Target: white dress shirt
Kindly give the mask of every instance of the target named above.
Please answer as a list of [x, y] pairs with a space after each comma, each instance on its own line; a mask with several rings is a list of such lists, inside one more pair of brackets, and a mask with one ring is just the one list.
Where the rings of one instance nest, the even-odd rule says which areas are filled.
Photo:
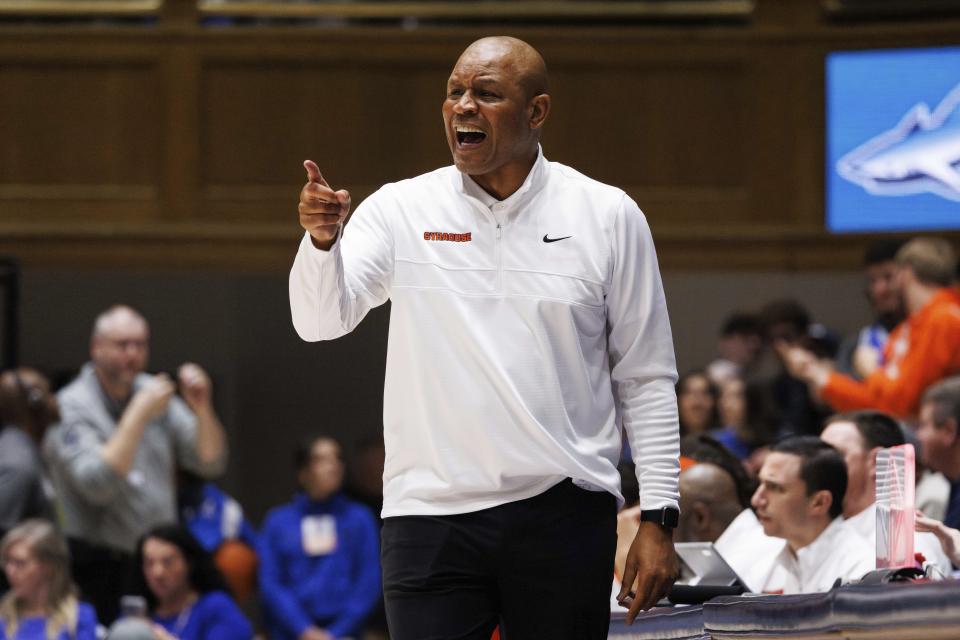
[[749, 591], [759, 593], [764, 585], [764, 581], [770, 573], [777, 555], [783, 547], [783, 539], [768, 536], [763, 532], [763, 528], [752, 509], [746, 508], [733, 520], [714, 543], [716, 550], [744, 582]]
[[763, 585], [763, 592], [790, 594], [824, 592], [830, 590], [838, 578], [844, 583], [859, 579], [865, 574], [875, 568], [875, 549], [839, 516], [828, 525], [814, 541], [794, 553], [785, 540]]

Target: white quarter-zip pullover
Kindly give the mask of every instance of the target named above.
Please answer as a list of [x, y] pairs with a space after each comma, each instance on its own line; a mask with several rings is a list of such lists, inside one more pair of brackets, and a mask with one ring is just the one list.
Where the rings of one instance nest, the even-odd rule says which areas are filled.
[[643, 213], [623, 191], [594, 181], [561, 164], [548, 162], [541, 153], [519, 191], [498, 202], [453, 166], [383, 187], [360, 204], [340, 238], [329, 251], [317, 250], [305, 233], [289, 278], [293, 324], [304, 341], [330, 340], [352, 331], [370, 309], [392, 299], [383, 408], [386, 455], [383, 516], [467, 513], [535, 496], [568, 476], [583, 487], [609, 491], [621, 500], [616, 466], [621, 448], [619, 417], [631, 442], [645, 510], [678, 504], [679, 444], [675, 383], [677, 374], [666, 304], [651, 235]]

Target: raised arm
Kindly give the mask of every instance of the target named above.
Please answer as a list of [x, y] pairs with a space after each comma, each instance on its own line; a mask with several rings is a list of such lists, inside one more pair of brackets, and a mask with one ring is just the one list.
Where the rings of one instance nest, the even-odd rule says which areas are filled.
[[226, 466], [227, 450], [225, 431], [213, 405], [212, 398], [212, 384], [209, 376], [203, 368], [193, 363], [185, 363], [178, 369], [178, 376], [182, 398], [196, 418], [196, 430], [183, 429], [183, 424], [189, 421], [181, 420], [171, 412], [170, 424], [180, 441], [182, 458], [180, 462], [204, 477], [213, 477], [222, 473]]
[[323, 178], [315, 164], [309, 160], [304, 163], [309, 178], [300, 195], [299, 219], [305, 233], [290, 273], [289, 292], [293, 325], [301, 339], [312, 341], [334, 339], [352, 331], [370, 309], [384, 303], [389, 298], [389, 285], [394, 263], [393, 240], [388, 213], [396, 213], [396, 205], [387, 186], [374, 194], [361, 205], [345, 231], [344, 224], [350, 210], [350, 195], [344, 190], [334, 191]]
[[164, 413], [175, 390], [173, 383], [166, 374], [157, 374], [137, 390], [118, 421], [117, 428], [103, 446], [100, 453], [104, 463], [110, 467], [119, 477], [126, 477], [132, 467], [147, 424]]

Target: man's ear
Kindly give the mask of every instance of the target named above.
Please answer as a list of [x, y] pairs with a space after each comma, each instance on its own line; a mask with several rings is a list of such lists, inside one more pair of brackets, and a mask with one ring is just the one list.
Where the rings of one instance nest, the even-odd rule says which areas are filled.
[[549, 94], [544, 93], [536, 95], [532, 98], [529, 104], [529, 113], [530, 111], [529, 121], [531, 129], [540, 129], [543, 125], [550, 111], [551, 101]]
[[876, 478], [876, 467], [877, 455], [881, 448], [882, 447], [874, 447], [867, 452], [866, 466], [869, 477]]
[[690, 506], [690, 515], [694, 530], [698, 533], [698, 537], [702, 537], [702, 533], [708, 528], [710, 520], [710, 513], [708, 507], [700, 500], [693, 502]]
[[956, 418], [950, 417], [941, 424], [939, 428], [943, 430], [945, 437], [951, 446], [957, 443], [958, 433], [958, 424]]
[[821, 515], [828, 515], [833, 502], [831, 492], [827, 490], [821, 490], [816, 492], [810, 497], [809, 504], [810, 515], [820, 516]]

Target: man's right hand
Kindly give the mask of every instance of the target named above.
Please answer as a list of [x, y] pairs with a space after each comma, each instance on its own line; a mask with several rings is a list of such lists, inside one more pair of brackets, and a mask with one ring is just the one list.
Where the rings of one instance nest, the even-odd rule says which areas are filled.
[[298, 209], [300, 224], [311, 236], [314, 244], [318, 249], [327, 250], [332, 246], [343, 223], [350, 211], [351, 201], [349, 193], [345, 190], [334, 191], [325, 180], [314, 162], [307, 159], [304, 164], [307, 174], [307, 182], [301, 191]]
[[131, 405], [138, 411], [145, 422], [155, 419], [166, 411], [170, 400], [175, 392], [175, 385], [169, 376], [165, 374], [156, 374], [137, 391], [131, 401]]

